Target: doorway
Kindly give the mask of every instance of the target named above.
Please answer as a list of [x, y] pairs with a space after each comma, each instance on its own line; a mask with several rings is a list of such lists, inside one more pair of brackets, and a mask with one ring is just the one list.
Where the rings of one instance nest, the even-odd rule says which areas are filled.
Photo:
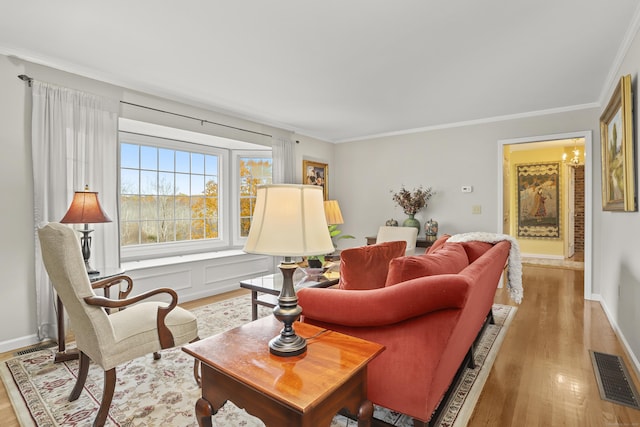
[[[510, 158], [504, 153], [511, 150], [524, 150], [534, 146], [543, 149], [559, 145], [571, 145], [570, 141], [577, 139], [584, 141], [584, 166], [581, 171], [574, 170], [568, 171], [562, 171], [561, 177], [565, 179], [562, 186], [567, 193], [568, 177], [582, 175], [583, 185], [582, 192], [583, 196], [582, 207], [583, 229], [575, 233], [581, 240], [584, 246], [583, 255], [576, 252], [574, 258], [581, 257], [584, 263], [584, 299], [592, 299], [592, 263], [591, 259], [592, 237], [591, 229], [592, 219], [592, 190], [593, 186], [592, 177], [592, 140], [591, 131], [547, 135], [498, 141], [499, 167], [498, 204], [498, 231], [517, 236], [517, 230], [514, 224], [517, 219], [513, 218], [514, 204], [519, 196], [518, 192], [509, 190], [510, 178]], [[579, 246], [573, 241], [570, 243], [566, 241], [566, 235], [562, 235], [562, 239], [551, 239], [547, 242], [554, 241], [559, 259], [572, 250], [569, 245], [574, 246], [574, 250], [578, 251]], [[575, 214], [564, 205], [559, 214], [564, 228], [571, 221], [577, 219]], [[564, 162], [555, 162], [561, 164], [563, 168], [572, 168]], [[567, 194], [562, 196], [566, 204]], [[559, 161], [562, 154], [558, 154], [557, 158]], [[566, 150], [571, 153], [571, 149]], [[572, 215], [570, 219], [567, 215]], [[533, 250], [535, 254], [535, 244]]]

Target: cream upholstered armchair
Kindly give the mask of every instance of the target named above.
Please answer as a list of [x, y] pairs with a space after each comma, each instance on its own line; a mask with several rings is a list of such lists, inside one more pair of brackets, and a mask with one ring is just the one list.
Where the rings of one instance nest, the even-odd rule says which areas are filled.
[[381, 226], [378, 231], [376, 243], [395, 241], [400, 241], [404, 240], [407, 243], [404, 255], [409, 256], [415, 253], [418, 229], [414, 227], [383, 226]]
[[[164, 288], [154, 290], [129, 298], [115, 300], [95, 295], [87, 274], [78, 238], [70, 227], [56, 223], [50, 223], [38, 230], [44, 264], [55, 289], [63, 303], [73, 326], [77, 347], [80, 353], [78, 378], [69, 398], [71, 402], [79, 397], [87, 377], [90, 359], [105, 370], [103, 398], [93, 426], [104, 426], [116, 385], [116, 366], [133, 359], [151, 353], [157, 358], [160, 350], [184, 344], [198, 339], [197, 323], [194, 314], [177, 306], [177, 294], [172, 289]], [[151, 301], [141, 302], [159, 294], [169, 295], [171, 302]], [[127, 276], [117, 276], [111, 280], [128, 281], [128, 288], [119, 296], [128, 296], [132, 282]], [[198, 381], [197, 365], [193, 371]], [[112, 309], [119, 309], [111, 314], [107, 313]]]

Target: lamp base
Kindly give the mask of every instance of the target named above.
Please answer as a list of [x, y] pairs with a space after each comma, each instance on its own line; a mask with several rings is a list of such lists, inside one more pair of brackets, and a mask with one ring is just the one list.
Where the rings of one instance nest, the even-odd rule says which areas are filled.
[[278, 265], [283, 275], [283, 285], [278, 300], [278, 304], [274, 307], [273, 312], [275, 317], [285, 325], [279, 336], [273, 338], [269, 343], [270, 352], [275, 355], [285, 357], [296, 356], [306, 352], [307, 344], [305, 339], [296, 335], [293, 324], [299, 318], [302, 311], [301, 307], [298, 305], [298, 301], [293, 284], [293, 274], [297, 268], [297, 264], [286, 261]]
[[78, 230], [82, 235], [81, 239], [81, 244], [82, 252], [86, 270], [88, 275], [94, 275], [99, 273], [99, 271], [95, 270], [90, 266], [89, 261], [91, 254], [90, 248], [92, 239], [89, 234], [95, 230], [88, 229], [88, 224], [84, 224], [84, 229]]
[[307, 344], [305, 339], [294, 334], [293, 340], [284, 341], [281, 336], [274, 337], [269, 343], [270, 353], [278, 356], [285, 357], [296, 356], [302, 354], [306, 352]]

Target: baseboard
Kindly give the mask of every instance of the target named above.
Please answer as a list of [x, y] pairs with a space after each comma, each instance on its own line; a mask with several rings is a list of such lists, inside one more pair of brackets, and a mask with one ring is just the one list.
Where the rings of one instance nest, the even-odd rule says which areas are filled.
[[561, 260], [565, 259], [562, 255], [558, 255], [540, 254], [530, 254], [522, 253], [521, 256], [522, 259], [527, 258], [533, 258], [548, 259]]
[[0, 353], [10, 352], [22, 348], [31, 346], [39, 343], [40, 341], [36, 334], [20, 337], [0, 342]]
[[626, 354], [632, 363], [633, 368], [637, 377], [640, 378], [640, 363], [637, 357], [633, 353], [629, 344], [624, 335], [620, 329], [614, 317], [608, 308], [606, 304], [600, 295], [595, 295], [594, 293], [594, 297], [597, 296], [601, 306], [608, 320], [616, 335], [620, 340]]

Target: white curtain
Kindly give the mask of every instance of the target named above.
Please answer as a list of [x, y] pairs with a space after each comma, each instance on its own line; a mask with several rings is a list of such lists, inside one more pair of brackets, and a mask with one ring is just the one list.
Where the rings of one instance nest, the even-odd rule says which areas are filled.
[[281, 184], [286, 183], [290, 184], [295, 182], [295, 155], [293, 142], [287, 138], [277, 136], [273, 136], [272, 139], [273, 173], [273, 183]]
[[113, 222], [92, 225], [91, 265], [95, 268], [115, 268], [119, 266], [119, 241], [117, 204], [118, 106], [117, 101], [33, 80], [32, 97], [32, 152], [34, 187], [36, 301], [38, 330], [39, 339], [55, 338], [57, 331], [54, 293], [43, 265], [36, 229], [48, 222], [58, 222], [64, 216], [76, 191], [81, 191], [87, 184], [90, 191], [97, 191], [100, 203]]

